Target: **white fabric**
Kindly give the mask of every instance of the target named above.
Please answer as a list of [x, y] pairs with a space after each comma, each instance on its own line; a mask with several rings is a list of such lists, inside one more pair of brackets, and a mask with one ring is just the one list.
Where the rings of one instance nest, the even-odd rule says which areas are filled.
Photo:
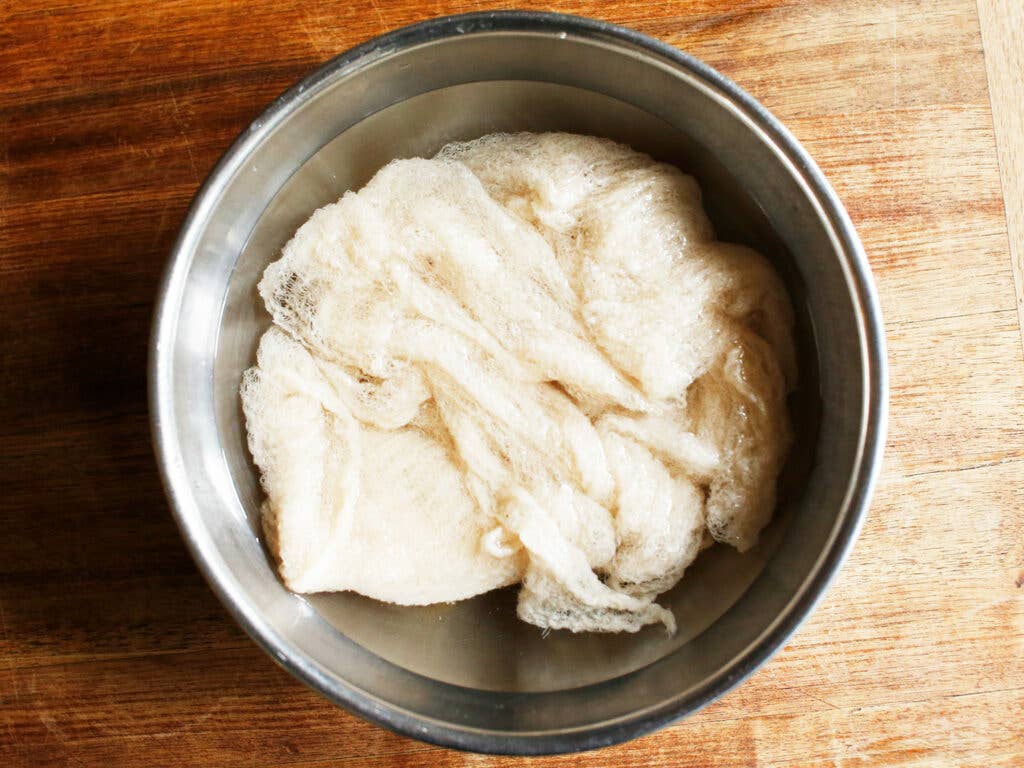
[[595, 631], [633, 631], [652, 621], [675, 627], [671, 614], [653, 603], [655, 596], [674, 585], [700, 549], [705, 532], [742, 550], [753, 545], [775, 506], [775, 482], [790, 440], [784, 397], [795, 379], [791, 310], [782, 285], [764, 258], [748, 249], [716, 242], [692, 178], [611, 141], [565, 134], [500, 134], [446, 147], [434, 160], [398, 160], [383, 168], [365, 188], [317, 211], [268, 268], [258, 288], [274, 321], [241, 388], [251, 448], [267, 493], [264, 523], [286, 584], [296, 591], [352, 590], [401, 605], [453, 601], [522, 580], [519, 616], [540, 626]]

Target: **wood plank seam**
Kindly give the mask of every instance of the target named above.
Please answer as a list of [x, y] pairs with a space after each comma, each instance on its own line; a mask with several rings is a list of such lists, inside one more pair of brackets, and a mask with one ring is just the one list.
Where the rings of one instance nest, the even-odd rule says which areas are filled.
[[1024, 4], [1018, 0], [976, 0], [982, 36], [997, 152], [1002, 183], [1010, 259], [1013, 272], [1022, 346], [1024, 356], [1024, 118], [1020, 109], [1024, 101]]

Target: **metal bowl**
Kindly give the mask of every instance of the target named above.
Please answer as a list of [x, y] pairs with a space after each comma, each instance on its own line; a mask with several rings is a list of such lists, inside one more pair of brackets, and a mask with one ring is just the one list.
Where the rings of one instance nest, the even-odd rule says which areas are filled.
[[[545, 753], [593, 748], [634, 737], [703, 707], [741, 681], [776, 651], [819, 599], [857, 534], [873, 486], [884, 438], [887, 391], [883, 332], [867, 260], [842, 206], [808, 155], [772, 116], [722, 75], [665, 44], [609, 24], [562, 15], [511, 12], [444, 17], [385, 35], [332, 60], [275, 101], [228, 150], [198, 193], [170, 258], [155, 317], [150, 364], [153, 434], [164, 482], [182, 534], [209, 583], [243, 628], [289, 672], [334, 702], [388, 728], [434, 743], [486, 752]], [[447, 141], [512, 130], [562, 130], [607, 136], [676, 164], [697, 177], [720, 238], [752, 244], [776, 262], [797, 304], [802, 386], [791, 403], [800, 439], [782, 479], [779, 511], [756, 549], [742, 556], [722, 546], [706, 551], [664, 601], [676, 614], [681, 631], [670, 638], [658, 627], [623, 636], [542, 633], [514, 618], [514, 592], [508, 590], [452, 605], [406, 609], [348, 594], [299, 597], [282, 587], [260, 539], [258, 480], [247, 449], [237, 393], [241, 372], [253, 362], [257, 340], [269, 322], [254, 290], [258, 277], [298, 226], [317, 208], [362, 185], [393, 157], [429, 156]]]

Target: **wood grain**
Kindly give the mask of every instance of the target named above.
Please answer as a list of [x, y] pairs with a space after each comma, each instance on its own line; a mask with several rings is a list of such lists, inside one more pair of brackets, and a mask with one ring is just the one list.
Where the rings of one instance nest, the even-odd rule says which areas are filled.
[[[522, 761], [459, 754], [406, 740], [335, 709], [280, 672], [232, 623], [195, 571], [168, 514], [150, 452], [145, 391], [146, 344], [157, 280], [192, 193], [230, 141], [275, 95], [326, 58], [387, 29], [439, 14], [495, 7], [491, 2], [372, 1], [341, 4], [292, 0], [260, 4], [44, 0], [0, 3], [0, 545], [0, 766], [508, 766]], [[578, 1], [534, 6], [590, 15], [630, 26], [689, 51], [734, 78], [785, 122], [819, 162], [847, 205], [872, 260], [885, 312], [892, 370], [891, 430], [882, 482], [860, 541], [826, 599], [784, 650], [745, 684], [693, 718], [632, 743], [587, 755], [534, 760], [534, 766], [1020, 766], [1024, 764], [1024, 361], [1021, 344], [1022, 173], [1020, 4], [1010, 0], [854, 0], [657, 3]]]

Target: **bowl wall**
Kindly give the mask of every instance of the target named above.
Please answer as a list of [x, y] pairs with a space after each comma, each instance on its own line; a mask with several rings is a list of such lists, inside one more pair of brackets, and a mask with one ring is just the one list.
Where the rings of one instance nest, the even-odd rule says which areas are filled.
[[[854, 536], [871, 487], [885, 419], [884, 356], [875, 302], [862, 252], [845, 214], [813, 165], [777, 123], [728, 82], [700, 64], [637, 35], [596, 23], [544, 14], [458, 16], [397, 32], [331, 62], [276, 102], [229, 151], [197, 198], [169, 269], [154, 331], [153, 368], [154, 431], [165, 479], [184, 535], [211, 583], [247, 631], [293, 673], [337, 702], [416, 737], [486, 751], [542, 752], [590, 747], [626, 738], [696, 709], [728, 689], [776, 649], [817, 599]], [[786, 280], [797, 307], [802, 382], [792, 402], [799, 438], [784, 478], [779, 513], [755, 550], [742, 556], [722, 546], [706, 551], [667, 598], [681, 627], [673, 638], [653, 626], [633, 636], [542, 634], [514, 618], [514, 589], [449, 606], [399, 609], [349, 594], [299, 597], [282, 587], [259, 539], [260, 489], [247, 449], [237, 393], [240, 373], [253, 363], [257, 338], [270, 323], [254, 291], [259, 275], [313, 210], [364, 184], [380, 167], [395, 157], [429, 156], [448, 141], [513, 130], [562, 130], [613, 137], [697, 176], [719, 238], [749, 244], [772, 259]]]

